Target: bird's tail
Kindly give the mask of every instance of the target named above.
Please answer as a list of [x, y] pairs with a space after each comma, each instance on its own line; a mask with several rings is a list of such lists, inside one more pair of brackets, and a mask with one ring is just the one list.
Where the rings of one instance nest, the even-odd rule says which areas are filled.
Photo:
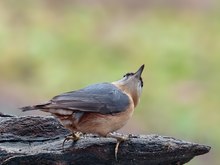
[[37, 105], [27, 106], [19, 108], [20, 109], [24, 112], [27, 111], [36, 110], [40, 109], [44, 109], [46, 105], [51, 104], [49, 103], [44, 103], [46, 104], [41, 104]]

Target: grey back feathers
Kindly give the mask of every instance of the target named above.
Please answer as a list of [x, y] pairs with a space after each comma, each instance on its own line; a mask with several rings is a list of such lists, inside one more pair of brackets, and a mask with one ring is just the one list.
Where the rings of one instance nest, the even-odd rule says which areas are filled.
[[101, 84], [97, 84], [91, 85], [85, 88], [75, 91], [69, 92], [56, 96], [51, 100], [52, 102], [51, 106], [54, 106], [58, 108], [68, 109], [77, 111], [88, 112], [97, 112], [103, 114], [109, 114], [118, 113], [124, 111], [128, 107], [129, 103], [129, 99], [127, 95], [122, 92], [122, 91], [112, 84], [108, 83], [99, 83]]
[[129, 106], [130, 102], [129, 97], [114, 85], [110, 83], [102, 83], [98, 84], [95, 84], [79, 90], [69, 92], [56, 96], [48, 103], [43, 106], [43, 105], [38, 106], [37, 104], [34, 109], [62, 109], [71, 110], [77, 112], [90, 112], [104, 114], [110, 114], [119, 113], [125, 111], [128, 106]]

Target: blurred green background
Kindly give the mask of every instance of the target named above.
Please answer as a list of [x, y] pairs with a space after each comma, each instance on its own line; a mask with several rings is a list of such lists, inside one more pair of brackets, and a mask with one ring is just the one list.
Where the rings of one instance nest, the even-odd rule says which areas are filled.
[[172, 136], [186, 140], [211, 145], [212, 149], [210, 153], [193, 159], [189, 164], [196, 165], [219, 164], [220, 146], [220, 80], [220, 5], [219, 1], [209, 0], [171, 0], [167, 1], [153, 0], [142, 1], [122, 0], [114, 1], [102, 0], [84, 0], [80, 1], [66, 0], [38, 0], [34, 1], [24, 0], [20, 1], [12, 0], [0, 1], [0, 112], [17, 115], [49, 115], [41, 112], [21, 113], [16, 107], [43, 102], [60, 93], [81, 88], [97, 82], [110, 82], [119, 79], [127, 72], [135, 71], [143, 63], [146, 67], [143, 75], [144, 87], [141, 102], [137, 108], [133, 117], [121, 132], [149, 134], [158, 134]]

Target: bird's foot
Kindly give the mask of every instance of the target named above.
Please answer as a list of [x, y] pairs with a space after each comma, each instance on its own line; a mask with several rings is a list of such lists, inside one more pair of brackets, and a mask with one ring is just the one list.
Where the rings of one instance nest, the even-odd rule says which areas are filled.
[[62, 148], [64, 149], [64, 145], [66, 141], [73, 140], [73, 142], [75, 142], [79, 140], [81, 135], [83, 134], [79, 132], [75, 132], [71, 134], [66, 136], [62, 144]]
[[109, 133], [108, 137], [115, 138], [117, 141], [115, 148], [115, 158], [116, 162], [118, 159], [117, 155], [120, 143], [125, 141], [129, 139], [127, 138], [129, 137], [125, 136], [120, 135], [122, 136], [110, 134]]

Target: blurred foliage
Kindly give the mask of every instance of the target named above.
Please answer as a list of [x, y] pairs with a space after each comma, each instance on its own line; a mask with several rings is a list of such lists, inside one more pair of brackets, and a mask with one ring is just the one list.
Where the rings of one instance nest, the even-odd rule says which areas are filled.
[[[214, 149], [206, 160], [202, 158], [194, 160], [191, 164], [217, 164], [220, 151], [220, 133], [219, 129], [220, 119], [219, 111], [220, 105], [220, 28], [220, 13], [217, 6], [203, 9], [168, 7], [144, 7], [132, 9], [128, 6], [100, 5], [83, 4], [70, 1], [37, 1], [0, 1], [0, 83], [5, 90], [12, 90], [15, 85], [18, 93], [22, 93], [23, 103], [28, 97], [46, 99], [59, 93], [84, 87], [89, 84], [105, 81], [109, 82], [117, 80], [127, 72], [134, 71], [142, 64], [147, 65], [143, 76], [144, 82], [144, 89], [141, 102], [136, 111], [135, 115], [145, 133], [151, 133], [164, 134], [198, 142], [210, 144]], [[1, 111], [7, 112], [4, 108], [2, 100]]]

